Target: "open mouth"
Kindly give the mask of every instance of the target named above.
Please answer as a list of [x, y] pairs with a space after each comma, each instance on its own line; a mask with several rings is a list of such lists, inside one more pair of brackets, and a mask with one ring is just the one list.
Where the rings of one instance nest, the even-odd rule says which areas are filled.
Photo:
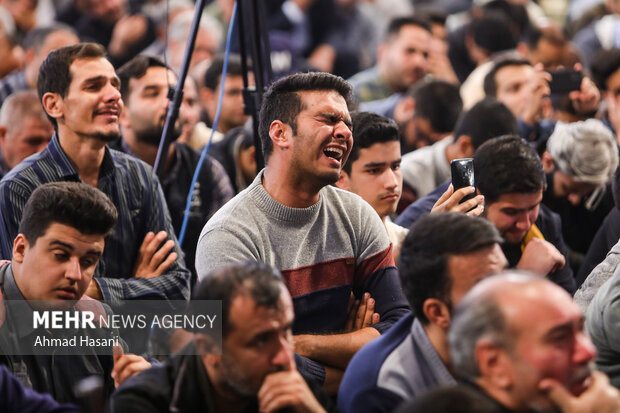
[[342, 148], [336, 147], [328, 147], [323, 150], [323, 152], [326, 156], [339, 162], [342, 160], [344, 154], [344, 150]]

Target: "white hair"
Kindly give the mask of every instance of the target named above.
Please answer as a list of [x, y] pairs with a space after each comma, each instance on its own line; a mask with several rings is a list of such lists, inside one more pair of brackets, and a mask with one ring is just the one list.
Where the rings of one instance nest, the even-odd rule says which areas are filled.
[[618, 165], [618, 153], [617, 144], [613, 134], [599, 119], [589, 119], [585, 121], [570, 123], [558, 122], [547, 143], [547, 150], [553, 159], [557, 168], [566, 175], [572, 176], [575, 181], [602, 186], [611, 180]]

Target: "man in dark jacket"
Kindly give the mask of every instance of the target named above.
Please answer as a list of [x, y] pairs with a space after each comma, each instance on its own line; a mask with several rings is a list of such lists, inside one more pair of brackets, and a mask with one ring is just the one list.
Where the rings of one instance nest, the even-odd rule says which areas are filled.
[[112, 400], [111, 411], [115, 413], [194, 412], [222, 412], [226, 411], [271, 412], [286, 408], [296, 411], [325, 412], [330, 402], [322, 389], [306, 382], [296, 369], [293, 348], [292, 326], [294, 317], [292, 300], [280, 274], [259, 263], [244, 263], [221, 269], [209, 276], [196, 289], [193, 300], [222, 300], [221, 342], [210, 333], [198, 330], [189, 346], [162, 365], [151, 369], [127, 382], [117, 390]]

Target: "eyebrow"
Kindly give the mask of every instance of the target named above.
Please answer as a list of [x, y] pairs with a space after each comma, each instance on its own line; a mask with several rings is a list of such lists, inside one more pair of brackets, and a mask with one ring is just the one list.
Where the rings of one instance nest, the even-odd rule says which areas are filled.
[[[568, 322], [561, 324], [550, 329], [545, 335], [545, 339], [549, 339], [552, 336], [559, 333], [562, 334], [568, 332], [572, 332], [573, 330], [573, 326], [574, 322], [572, 321], [568, 321]], [[579, 326], [583, 326], [585, 319], [582, 315], [578, 320]]]
[[318, 115], [319, 116], [323, 117], [335, 123], [339, 121], [342, 121], [347, 127], [351, 129], [353, 125], [352, 126], [352, 121], [350, 118], [346, 118], [338, 114], [325, 112], [319, 112]]
[[[69, 250], [70, 251], [74, 251], [75, 247], [71, 244], [58, 240], [52, 240], [49, 245], [52, 246], [60, 246], [65, 248]], [[99, 258], [102, 254], [102, 251], [97, 249], [89, 249], [86, 254], [89, 255], [95, 255]]]

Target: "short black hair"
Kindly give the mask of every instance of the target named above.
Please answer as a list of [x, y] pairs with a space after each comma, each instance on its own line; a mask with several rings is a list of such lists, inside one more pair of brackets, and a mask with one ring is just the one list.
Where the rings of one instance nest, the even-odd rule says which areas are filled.
[[366, 149], [376, 143], [381, 143], [393, 141], [400, 141], [400, 135], [398, 127], [395, 121], [378, 114], [371, 112], [353, 112], [351, 115], [353, 127], [353, 131], [354, 143], [347, 161], [343, 166], [343, 170], [350, 175], [352, 165], [359, 157], [360, 149]]
[[486, 76], [485, 76], [483, 85], [485, 94], [486, 96], [495, 97], [497, 96], [497, 92], [498, 86], [495, 79], [497, 72], [504, 68], [508, 66], [532, 66], [528, 60], [519, 58], [509, 57], [496, 61], [492, 68]]
[[428, 120], [433, 131], [440, 133], [449, 133], [454, 131], [454, 127], [463, 108], [463, 103], [460, 94], [458, 86], [448, 82], [440, 80], [436, 80], [426, 81], [422, 79], [412, 86], [408, 94], [413, 97], [416, 103], [415, 112], [415, 117]]
[[469, 28], [469, 33], [472, 37], [476, 45], [484, 49], [490, 55], [502, 51], [513, 49], [517, 46], [517, 39], [511, 28], [511, 22], [506, 16], [500, 13], [490, 11], [485, 13], [482, 17], [475, 19], [471, 24]]
[[220, 300], [222, 307], [222, 334], [224, 338], [234, 327], [230, 322], [230, 308], [234, 299], [241, 294], [248, 294], [256, 304], [256, 306], [270, 308], [278, 308], [281, 294], [284, 284], [281, 274], [264, 263], [253, 261], [248, 261], [221, 268], [209, 274], [196, 286], [192, 295], [192, 300]]
[[402, 28], [406, 26], [416, 26], [421, 28], [431, 33], [431, 25], [426, 19], [418, 17], [412, 16], [405, 16], [401, 17], [397, 17], [391, 20], [388, 25], [386, 32], [385, 41], [387, 41], [394, 36], [397, 36]]
[[412, 225], [409, 232], [402, 245], [398, 266], [402, 287], [413, 311], [423, 324], [428, 324], [428, 320], [423, 311], [424, 302], [429, 298], [438, 298], [452, 309], [451, 296], [452, 280], [448, 271], [448, 260], [451, 255], [458, 255], [472, 253], [489, 247], [496, 243], [500, 244], [503, 240], [494, 225], [487, 220], [480, 218], [458, 213], [439, 213], [426, 215]]
[[591, 74], [598, 88], [603, 91], [607, 91], [607, 82], [608, 78], [620, 69], [620, 49], [611, 49], [607, 50], [602, 50], [595, 54], [590, 65]]
[[[214, 91], [216, 90], [220, 83], [221, 76], [224, 68], [224, 55], [218, 55], [212, 61], [205, 73], [204, 80], [204, 87]], [[241, 60], [240, 56], [232, 53], [229, 57], [227, 68], [227, 75], [238, 76], [243, 75]], [[247, 69], [250, 70], [251, 66]]]
[[499, 136], [513, 134], [515, 135], [520, 133], [517, 120], [509, 108], [494, 98], [485, 98], [472, 107], [469, 111], [463, 113], [458, 121], [454, 135], [456, 140], [461, 136], [466, 135], [470, 137], [472, 145], [475, 150], [485, 142], [491, 139]]
[[138, 55], [126, 63], [117, 70], [117, 74], [121, 82], [121, 95], [124, 102], [128, 102], [130, 92], [129, 87], [130, 79], [138, 79], [144, 76], [149, 68], [154, 67], [161, 67], [171, 70], [163, 61], [156, 57], [145, 55]]
[[[37, 84], [39, 99], [42, 103], [43, 96], [47, 93], [56, 93], [63, 97], [66, 97], [72, 80], [70, 69], [73, 62], [78, 59], [84, 59], [106, 57], [106, 50], [102, 45], [95, 43], [90, 43], [86, 42], [59, 48], [51, 51], [41, 65], [39, 69]], [[52, 123], [55, 129], [57, 128], [57, 120], [48, 115], [48, 118]]]
[[532, 147], [519, 136], [515, 135], [496, 137], [488, 141], [479, 147], [474, 154], [474, 169], [476, 186], [485, 199], [485, 203], [494, 203], [501, 195], [517, 193], [526, 194], [531, 194], [545, 188], [546, 179], [540, 158]]
[[297, 131], [297, 116], [304, 108], [299, 92], [308, 91], [335, 91], [343, 97], [348, 107], [352, 106], [353, 102], [351, 85], [339, 76], [321, 72], [313, 72], [309, 73], [298, 73], [284, 77], [274, 82], [263, 96], [259, 117], [259, 134], [263, 147], [263, 152], [265, 164], [273, 150], [273, 146], [269, 134], [270, 124], [277, 119], [290, 126], [295, 135]]
[[116, 223], [118, 215], [115, 207], [106, 195], [98, 189], [82, 182], [51, 182], [39, 186], [33, 191], [25, 205], [19, 226], [18, 232], [24, 235], [30, 244], [34, 245], [39, 237], [43, 236], [49, 227], [55, 223], [66, 225], [75, 229], [85, 235], [100, 235], [107, 236]]

